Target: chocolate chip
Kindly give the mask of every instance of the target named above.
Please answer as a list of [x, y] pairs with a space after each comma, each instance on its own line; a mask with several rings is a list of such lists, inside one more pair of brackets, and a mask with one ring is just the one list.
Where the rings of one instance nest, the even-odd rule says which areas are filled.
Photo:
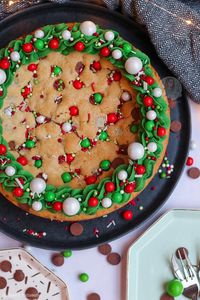
[[53, 255], [52, 258], [52, 263], [56, 266], [62, 266], [64, 263], [64, 258], [62, 254], [58, 253], [57, 253]]
[[8, 142], [8, 143], [10, 150], [15, 150], [16, 145], [15, 141], [12, 141]]
[[169, 98], [168, 97], [168, 101], [170, 109], [172, 109], [176, 107], [176, 101]]
[[96, 293], [92, 293], [87, 296], [87, 300], [100, 300], [101, 298], [99, 297], [101, 296]]
[[75, 67], [75, 71], [80, 75], [84, 69], [85, 65], [80, 61], [78, 62], [77, 63]]
[[80, 223], [76, 222], [77, 223], [72, 223], [69, 229], [71, 234], [74, 236], [80, 236], [83, 232], [83, 227]]
[[111, 167], [115, 169], [120, 165], [125, 163], [123, 158], [119, 157], [115, 158], [111, 163]]
[[25, 295], [27, 299], [31, 300], [35, 300], [39, 299], [40, 294], [37, 289], [33, 287], [29, 287], [25, 292]]
[[119, 149], [118, 153], [120, 154], [127, 155], [128, 153], [127, 154], [128, 146], [129, 145], [122, 144], [124, 145], [119, 145]]
[[140, 116], [140, 111], [138, 107], [137, 107], [133, 108], [133, 109], [131, 113], [132, 116], [135, 121], [139, 121], [141, 117]]
[[176, 256], [179, 260], [181, 256], [182, 260], [183, 259], [187, 258], [185, 257], [188, 256], [188, 251], [185, 247], [181, 247], [177, 249], [176, 252]]
[[25, 276], [25, 275], [22, 270], [16, 270], [13, 277], [14, 277], [15, 280], [19, 282], [24, 280]]
[[160, 299], [161, 300], [173, 300], [175, 299], [171, 296], [165, 293], [165, 294], [162, 295]]
[[113, 253], [115, 252], [111, 253], [107, 256], [107, 260], [111, 265], [115, 265], [119, 264], [121, 260], [121, 256], [117, 253]]
[[54, 103], [59, 104], [62, 102], [62, 97], [63, 99], [62, 95], [58, 95], [60, 96], [56, 96], [54, 100]]
[[27, 204], [25, 204], [19, 203], [20, 208], [22, 208], [24, 210], [28, 211], [30, 208], [31, 207]]
[[4, 272], [10, 272], [12, 267], [12, 265], [9, 261], [5, 260], [3, 261], [2, 261], [0, 265], [0, 269]]
[[0, 277], [0, 289], [4, 289], [7, 285], [7, 282], [5, 278], [4, 277]]
[[110, 244], [103, 244], [99, 246], [98, 245], [98, 250], [101, 254], [105, 255], [109, 255], [107, 254], [111, 253], [112, 248], [111, 248]]
[[200, 172], [199, 168], [195, 167], [191, 167], [188, 171], [188, 176], [193, 179], [195, 179], [199, 177], [200, 176]]
[[180, 121], [175, 120], [171, 122], [170, 129], [172, 132], [176, 133], [180, 131], [182, 127], [182, 125]]

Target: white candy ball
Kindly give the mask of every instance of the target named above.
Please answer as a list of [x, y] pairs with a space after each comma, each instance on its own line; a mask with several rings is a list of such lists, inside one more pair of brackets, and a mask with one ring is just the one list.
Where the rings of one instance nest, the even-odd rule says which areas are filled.
[[69, 40], [71, 37], [71, 32], [69, 30], [65, 30], [62, 32], [62, 36], [64, 40]]
[[4, 111], [5, 114], [10, 117], [12, 116], [12, 107], [8, 106], [10, 107], [5, 108]]
[[111, 207], [112, 203], [112, 200], [109, 198], [103, 198], [102, 201], [102, 205], [104, 208], [108, 208]]
[[149, 110], [146, 114], [147, 119], [150, 120], [155, 120], [157, 116], [156, 112], [153, 110]]
[[41, 115], [36, 118], [36, 122], [39, 124], [43, 124], [45, 120], [45, 117], [42, 115]]
[[127, 101], [131, 100], [132, 97], [130, 93], [126, 91], [124, 91], [121, 96], [121, 97], [123, 101]]
[[141, 72], [142, 66], [143, 68], [142, 62], [139, 58], [135, 57], [131, 57], [127, 59], [125, 63], [125, 67], [126, 71], [130, 74], [137, 74], [140, 70]]
[[37, 38], [43, 38], [44, 36], [44, 31], [40, 29], [39, 29], [35, 31], [34, 36]]
[[4, 70], [0, 69], [0, 85], [4, 83], [6, 80], [6, 74]]
[[32, 204], [32, 209], [36, 211], [40, 211], [42, 208], [42, 203], [39, 201], [34, 201]]
[[81, 23], [80, 27], [80, 31], [84, 34], [88, 36], [92, 36], [96, 31], [96, 25], [91, 21], [83, 21], [85, 22]]
[[191, 150], [195, 150], [197, 146], [195, 142], [195, 141], [192, 140], [190, 143], [190, 148]]
[[143, 157], [145, 152], [144, 148], [142, 144], [137, 142], [133, 142], [135, 143], [131, 143], [128, 147], [128, 153], [129, 157], [133, 160], [137, 160], [142, 158]]
[[162, 96], [162, 92], [161, 88], [154, 88], [153, 91], [153, 95], [154, 97], [158, 97]]
[[105, 38], [105, 40], [110, 41], [112, 41], [113, 40], [115, 36], [113, 32], [111, 31], [107, 31], [104, 36]]
[[15, 175], [16, 171], [14, 167], [10, 166], [7, 166], [5, 169], [5, 171], [6, 175], [11, 177], [11, 176]]
[[148, 143], [147, 147], [150, 152], [155, 152], [157, 149], [157, 144], [155, 142], [152, 142]]
[[35, 178], [31, 181], [30, 186], [30, 188], [33, 193], [37, 193], [39, 194], [45, 191], [46, 187], [46, 182], [41, 178]]
[[119, 180], [126, 180], [128, 176], [128, 174], [125, 170], [121, 170], [121, 172], [120, 170], [117, 176]]
[[112, 51], [112, 57], [115, 59], [120, 59], [122, 56], [122, 52], [118, 49], [114, 49], [116, 50]]
[[19, 61], [20, 60], [20, 56], [19, 52], [15, 51], [13, 51], [10, 55], [11, 60], [17, 62], [15, 61]]
[[76, 198], [70, 197], [66, 199], [65, 199], [63, 203], [63, 210], [66, 215], [71, 216], [75, 215], [79, 212], [80, 208], [80, 204], [78, 200]]
[[67, 122], [65, 122], [64, 124], [63, 122], [62, 129], [64, 132], [70, 132], [72, 130], [72, 126], [71, 123]]

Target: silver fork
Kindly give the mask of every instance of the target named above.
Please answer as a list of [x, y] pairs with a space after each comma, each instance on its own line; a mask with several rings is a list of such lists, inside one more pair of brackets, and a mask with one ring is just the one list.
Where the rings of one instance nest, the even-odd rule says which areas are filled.
[[182, 282], [184, 288], [183, 295], [188, 298], [192, 300], [196, 300], [198, 299], [199, 289], [199, 283], [197, 275], [184, 249], [184, 260], [181, 256], [181, 254], [179, 250], [178, 252], [180, 263], [179, 265], [175, 256], [174, 254], [172, 257], [172, 267], [175, 277]]

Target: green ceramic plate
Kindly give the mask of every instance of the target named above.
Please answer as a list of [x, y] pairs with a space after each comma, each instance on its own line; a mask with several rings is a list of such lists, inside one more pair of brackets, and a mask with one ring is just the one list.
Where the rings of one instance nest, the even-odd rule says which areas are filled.
[[[172, 254], [176, 249], [182, 246], [186, 247], [189, 251], [190, 258], [193, 264], [197, 264], [200, 257], [200, 210], [184, 210], [180, 209], [178, 210], [171, 210], [163, 216], [156, 222], [135, 242], [132, 245], [129, 249], [128, 256], [127, 279], [127, 300], [159, 300], [165, 289], [164, 290], [165, 283], [173, 278], [170, 262]], [[181, 300], [185, 300], [185, 296], [181, 296], [175, 299]]]

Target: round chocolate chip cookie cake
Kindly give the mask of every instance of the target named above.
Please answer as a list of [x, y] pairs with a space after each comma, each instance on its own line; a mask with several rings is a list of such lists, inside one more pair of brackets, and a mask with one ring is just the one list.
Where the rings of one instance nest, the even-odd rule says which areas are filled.
[[98, 217], [109, 213], [123, 206], [141, 192], [155, 175], [164, 156], [168, 141], [170, 124], [168, 102], [160, 78], [151, 65], [148, 57], [125, 40], [115, 30], [106, 30], [90, 21], [79, 23], [66, 23], [45, 26], [28, 35], [10, 42], [8, 47], [0, 50], [0, 116], [1, 120], [0, 141], [0, 191], [6, 198], [19, 207], [39, 216], [52, 219], [74, 221]]

